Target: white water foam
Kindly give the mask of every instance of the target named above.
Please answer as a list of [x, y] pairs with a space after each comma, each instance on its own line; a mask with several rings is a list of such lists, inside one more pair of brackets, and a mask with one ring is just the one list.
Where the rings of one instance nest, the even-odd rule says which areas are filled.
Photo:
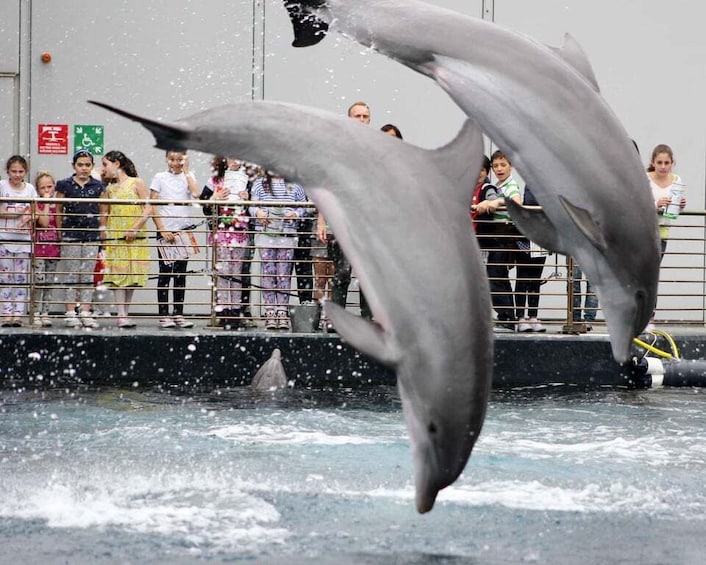
[[268, 501], [243, 490], [234, 482], [201, 475], [164, 473], [160, 476], [141, 476], [134, 473], [121, 472], [113, 476], [55, 477], [47, 484], [39, 486], [34, 483], [4, 485], [4, 491], [0, 496], [0, 516], [30, 520], [43, 520], [52, 528], [102, 529], [116, 528], [135, 533], [178, 537], [188, 546], [213, 550], [255, 550], [263, 545], [284, 543], [291, 533], [279, 524], [280, 514]]

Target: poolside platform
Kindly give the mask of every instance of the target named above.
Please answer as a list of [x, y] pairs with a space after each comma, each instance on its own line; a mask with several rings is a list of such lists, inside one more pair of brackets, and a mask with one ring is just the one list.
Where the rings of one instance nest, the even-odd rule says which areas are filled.
[[[68, 329], [57, 324], [51, 328], [0, 328], [0, 389], [34, 389], [76, 387], [156, 388], [167, 391], [207, 391], [248, 385], [257, 370], [276, 347], [280, 349], [287, 374], [295, 387], [318, 389], [329, 388], [350, 388], [395, 384], [394, 372], [353, 350], [337, 334], [276, 332], [257, 327], [249, 331], [230, 331], [208, 327], [208, 320], [196, 319], [194, 329], [161, 329], [154, 318], [138, 319], [138, 328], [126, 330], [115, 327], [115, 318], [101, 318], [101, 329]], [[561, 326], [552, 326], [543, 334], [496, 333], [493, 388], [508, 388], [564, 385], [581, 389], [604, 387], [640, 387], [631, 365], [622, 366], [613, 360], [605, 326], [598, 325], [592, 332], [578, 335], [561, 333]], [[702, 325], [666, 325], [659, 328], [671, 335], [679, 348], [682, 359], [703, 359], [706, 348], [706, 331]], [[636, 355], [645, 351], [635, 348]]]

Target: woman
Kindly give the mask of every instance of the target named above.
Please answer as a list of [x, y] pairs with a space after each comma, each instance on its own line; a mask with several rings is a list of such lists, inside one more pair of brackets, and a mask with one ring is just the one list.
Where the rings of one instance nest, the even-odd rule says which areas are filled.
[[135, 288], [145, 286], [148, 278], [150, 249], [147, 243], [147, 234], [145, 225], [152, 213], [150, 204], [134, 202], [138, 199], [146, 199], [150, 196], [145, 182], [138, 176], [133, 162], [120, 151], [110, 151], [104, 155], [102, 162], [106, 178], [115, 178], [108, 186], [101, 198], [115, 200], [126, 200], [125, 204], [108, 203], [101, 205], [101, 234], [105, 247], [105, 264], [103, 282], [114, 287], [114, 293], [118, 316], [117, 322], [118, 328], [133, 328], [136, 324], [128, 318], [128, 311]]
[[[250, 215], [256, 218], [256, 230], [255, 243], [259, 250], [262, 262], [261, 267], [262, 272], [263, 300], [265, 305], [266, 329], [289, 329], [289, 296], [291, 289], [292, 262], [297, 241], [297, 219], [303, 217], [306, 212], [305, 208], [276, 207], [262, 205], [250, 207]], [[288, 183], [281, 177], [269, 172], [264, 177], [257, 179], [252, 188], [252, 200], [258, 202], [306, 202], [306, 196], [302, 187], [297, 184]]]

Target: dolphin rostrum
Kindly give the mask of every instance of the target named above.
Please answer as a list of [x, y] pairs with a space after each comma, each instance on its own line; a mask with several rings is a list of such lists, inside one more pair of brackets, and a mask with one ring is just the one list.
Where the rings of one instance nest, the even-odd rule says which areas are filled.
[[270, 356], [257, 371], [251, 383], [251, 387], [260, 390], [266, 391], [284, 388], [288, 387], [288, 380], [281, 359], [281, 352], [279, 348], [275, 348]]
[[596, 288], [611, 336], [612, 353], [619, 362], [628, 360], [632, 338], [645, 328], [656, 302], [660, 259], [657, 220], [644, 169], [627, 133], [600, 94], [591, 65], [577, 42], [567, 34], [560, 49], [547, 47], [530, 38], [485, 21], [412, 0], [317, 0], [300, 2], [302, 8], [350, 38], [372, 48], [435, 80], [468, 116], [474, 117], [493, 141], [506, 153], [536, 196], [543, 211], [525, 209], [513, 203], [508, 203], [511, 215], [521, 231], [543, 247], [574, 257]]
[[332, 227], [363, 288], [377, 323], [372, 323], [328, 302], [326, 311], [340, 335], [353, 346], [395, 370], [414, 461], [417, 510], [422, 513], [431, 510], [439, 490], [451, 484], [462, 471], [482, 428], [492, 379], [493, 343], [489, 290], [483, 262], [468, 219], [469, 189], [475, 183], [482, 155], [482, 135], [475, 122], [468, 120], [452, 143], [433, 151], [418, 148], [345, 117], [299, 106], [264, 102], [251, 102], [215, 108], [170, 124], [140, 118], [109, 106], [99, 105], [143, 124], [156, 136], [158, 148], [191, 149], [250, 160], [301, 184]]

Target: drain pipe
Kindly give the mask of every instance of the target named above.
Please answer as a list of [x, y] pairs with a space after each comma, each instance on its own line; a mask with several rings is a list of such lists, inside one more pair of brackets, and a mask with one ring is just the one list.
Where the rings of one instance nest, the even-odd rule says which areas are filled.
[[636, 381], [648, 384], [646, 388], [653, 387], [706, 387], [706, 360], [661, 359], [650, 357], [644, 357], [640, 359], [633, 358], [632, 376]]

